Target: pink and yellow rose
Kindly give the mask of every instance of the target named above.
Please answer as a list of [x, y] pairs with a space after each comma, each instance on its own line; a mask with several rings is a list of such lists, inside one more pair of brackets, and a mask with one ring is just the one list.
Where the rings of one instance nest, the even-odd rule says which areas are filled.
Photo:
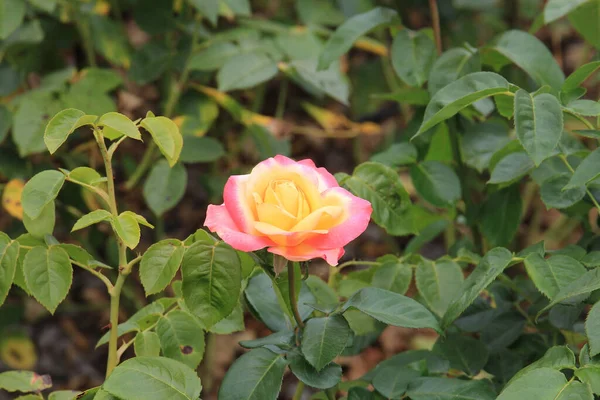
[[372, 211], [371, 204], [340, 187], [334, 177], [325, 168], [317, 168], [312, 160], [295, 161], [279, 155], [257, 164], [250, 174], [231, 176], [225, 185], [223, 205], [209, 205], [205, 225], [238, 251], [253, 251], [267, 247], [268, 251], [292, 261], [303, 261], [322, 257], [331, 265], [336, 265], [344, 253], [344, 246], [357, 237], [367, 228]]

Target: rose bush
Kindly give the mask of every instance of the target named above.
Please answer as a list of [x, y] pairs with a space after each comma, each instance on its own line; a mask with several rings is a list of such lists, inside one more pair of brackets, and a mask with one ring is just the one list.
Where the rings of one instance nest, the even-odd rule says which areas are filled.
[[260, 163], [247, 175], [230, 176], [225, 186], [223, 205], [209, 205], [205, 224], [212, 232], [216, 232], [225, 242], [240, 251], [254, 251], [267, 247], [268, 251], [292, 261], [304, 261], [316, 258], [323, 258], [331, 265], [336, 265], [344, 253], [343, 247], [362, 233], [367, 227], [372, 211], [371, 204], [340, 187], [333, 175], [323, 168], [317, 168], [312, 160], [295, 161], [280, 154]]

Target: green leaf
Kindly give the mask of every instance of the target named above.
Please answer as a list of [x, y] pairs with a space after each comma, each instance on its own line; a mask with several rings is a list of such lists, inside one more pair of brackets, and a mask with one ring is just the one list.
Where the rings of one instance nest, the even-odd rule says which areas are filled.
[[194, 371], [181, 362], [163, 357], [137, 357], [128, 360], [116, 367], [101, 388], [114, 396], [131, 400], [198, 400], [202, 387], [199, 379]]
[[7, 38], [22, 24], [26, 10], [26, 3], [20, 0], [2, 0], [0, 3], [0, 40], [3, 40]]
[[407, 84], [414, 87], [421, 87], [427, 80], [432, 65], [436, 58], [436, 51], [434, 42], [428, 35], [423, 32], [415, 32], [408, 29], [402, 29], [394, 38], [391, 49], [391, 57], [392, 65], [397, 75]]
[[250, 278], [249, 282], [245, 290], [245, 296], [251, 306], [251, 310], [255, 312], [257, 316], [267, 327], [273, 331], [279, 331], [291, 328], [291, 318], [284, 311], [286, 306], [279, 292], [279, 288], [275, 286], [273, 281], [265, 272], [260, 272]]
[[136, 335], [134, 341], [134, 349], [136, 357], [158, 357], [160, 353], [161, 349], [160, 339], [156, 332], [150, 331], [144, 331], [146, 332], [141, 332]]
[[585, 326], [585, 331], [588, 338], [590, 353], [590, 358], [600, 354], [600, 302], [597, 302], [590, 310], [586, 319]]
[[237, 16], [245, 16], [249, 17], [252, 13], [251, 6], [249, 0], [222, 0], [225, 5]]
[[589, 268], [592, 268], [600, 266], [600, 251], [592, 251], [589, 253], [580, 260], [582, 264]]
[[549, 368], [539, 368], [531, 371], [523, 375], [517, 379], [513, 379], [498, 396], [497, 400], [520, 400], [526, 398], [551, 399], [557, 399], [560, 393], [567, 385], [567, 381], [564, 375], [559, 371]]
[[46, 127], [44, 134], [44, 141], [50, 153], [53, 154], [67, 139], [70, 134], [79, 127], [94, 121], [97, 117], [93, 116], [88, 116], [82, 111], [72, 108], [71, 108], [60, 111], [51, 119]]
[[203, 162], [203, 163], [216, 161], [225, 155], [225, 150], [222, 144], [214, 138], [185, 135], [183, 138], [183, 143], [184, 143], [180, 157], [180, 161], [184, 163], [198, 163]]
[[404, 295], [407, 291], [410, 285], [412, 278], [412, 269], [409, 265], [394, 261], [388, 261], [390, 262], [385, 262], [379, 267], [377, 269], [374, 274], [371, 282], [372, 286]]
[[540, 191], [541, 197], [547, 209], [553, 208], [564, 209], [572, 206], [584, 198], [586, 193], [586, 189], [584, 185], [564, 190], [564, 187], [567, 186], [570, 180], [569, 176], [555, 176], [544, 181], [541, 186]]
[[56, 198], [64, 183], [65, 179], [65, 175], [59, 171], [51, 170], [46, 170], [37, 174], [29, 180], [23, 188], [22, 197], [22, 202], [23, 210], [30, 218], [35, 219], [39, 217], [46, 206]]
[[244, 316], [244, 309], [241, 302], [240, 302], [227, 317], [221, 320], [214, 325], [208, 331], [220, 335], [225, 335], [230, 334], [236, 332], [240, 332], [245, 330]]
[[19, 257], [19, 243], [10, 239], [7, 235], [0, 231], [0, 306], [4, 303], [14, 279], [17, 266], [17, 261]]
[[521, 89], [515, 93], [515, 128], [518, 139], [537, 166], [544, 160], [553, 154], [553, 151], [558, 144], [563, 130], [563, 120], [561, 108], [557, 98], [550, 94], [544, 93], [534, 97], [525, 91]]
[[200, 14], [208, 19], [213, 26], [216, 26], [217, 24], [219, 9], [219, 0], [189, 0], [192, 5], [200, 12]]
[[34, 372], [28, 371], [8, 371], [0, 373], [0, 388], [9, 392], [22, 392], [26, 393], [31, 392], [39, 392], [52, 386], [52, 381], [50, 375], [39, 375]]
[[166, 45], [159, 40], [147, 42], [133, 54], [131, 65], [128, 72], [128, 77], [137, 84], [142, 85], [150, 83], [160, 78], [171, 65], [172, 59], [172, 54]]
[[62, 390], [58, 391], [55, 391], [49, 394], [48, 400], [74, 400], [78, 399], [78, 395], [82, 393], [83, 392], [68, 390]]
[[478, 50], [470, 47], [468, 48], [454, 48], [445, 52], [434, 62], [429, 75], [428, 91], [432, 96], [445, 86], [470, 73], [481, 71], [481, 62]]
[[47, 235], [52, 235], [54, 229], [55, 223], [55, 206], [54, 201], [50, 201], [42, 210], [41, 214], [35, 219], [31, 219], [27, 214], [23, 213], [23, 223], [28, 232], [32, 235], [39, 238], [43, 238]]
[[550, 368], [559, 371], [565, 369], [575, 369], [575, 357], [572, 350], [566, 346], [554, 346], [547, 350], [543, 357], [530, 364], [515, 374], [510, 382], [511, 382], [520, 378], [524, 375], [536, 369], [543, 368]]
[[471, 337], [458, 334], [449, 334], [443, 338], [439, 338], [433, 348], [433, 351], [440, 354], [451, 363], [449, 367], [463, 371], [470, 376], [476, 376], [482, 368], [486, 365], [489, 356], [486, 344], [481, 341]]
[[502, 246], [509, 245], [517, 231], [519, 226], [522, 214], [521, 197], [518, 186], [514, 185], [491, 194], [484, 203], [478, 217], [482, 232], [489, 241], [492, 246]]
[[282, 67], [282, 71], [295, 81], [308, 92], [318, 97], [322, 97], [325, 93], [343, 104], [348, 105], [348, 99], [350, 92], [349, 82], [341, 72], [339, 63], [335, 62], [330, 65], [327, 69], [321, 70], [317, 70], [317, 61], [314, 59], [304, 59], [302, 60], [294, 60], [289, 65], [291, 68]]
[[340, 315], [333, 315], [327, 317], [317, 318], [313, 318], [309, 320], [303, 330], [303, 334], [301, 346], [302, 352], [307, 361], [319, 372], [343, 351], [352, 336], [352, 332], [346, 320]]
[[292, 349], [295, 345], [295, 335], [293, 331], [289, 330], [276, 332], [265, 337], [253, 340], [245, 340], [239, 342], [240, 346], [250, 349], [262, 347], [272, 346], [276, 346], [282, 349]]
[[197, 242], [186, 250], [181, 267], [183, 282], [182, 288], [184, 299], [191, 312], [197, 316], [205, 327], [209, 328], [232, 312], [238, 301], [241, 285], [241, 266], [239, 258], [235, 250], [222, 242], [211, 244]]
[[52, 246], [48, 248], [40, 247], [35, 247], [26, 254], [23, 265], [23, 270], [26, 284], [29, 291], [52, 315], [58, 306], [65, 298], [71, 285], [73, 272], [69, 257], [67, 252], [61, 248], [56, 246]]
[[591, 365], [586, 365], [575, 370], [575, 375], [579, 380], [585, 384], [596, 394], [600, 393], [600, 366], [593, 364], [589, 364]]
[[394, 143], [387, 150], [374, 154], [369, 161], [380, 163], [392, 167], [397, 167], [412, 164], [417, 161], [417, 149], [413, 144], [406, 142], [401, 143]]
[[371, 97], [376, 99], [391, 100], [395, 101], [401, 104], [404, 103], [412, 105], [420, 105], [424, 106], [428, 104], [430, 100], [430, 96], [428, 91], [424, 88], [408, 87], [404, 87], [390, 93], [372, 94]]
[[442, 319], [441, 325], [443, 329], [447, 328], [455, 319], [459, 317], [474, 300], [478, 297], [480, 292], [484, 289], [508, 266], [512, 259], [512, 255], [507, 249], [498, 247], [487, 252], [476, 268], [465, 280], [458, 294], [450, 304]]
[[586, 273], [586, 269], [581, 263], [570, 257], [562, 255], [553, 256], [547, 260], [536, 253], [532, 253], [526, 257], [524, 263], [528, 274], [535, 285], [544, 295], [550, 299], [554, 298], [559, 292], [571, 283]]
[[398, 175], [393, 169], [378, 163], [368, 162], [362, 164], [355, 168], [353, 175], [344, 180], [342, 184], [350, 189], [352, 193], [371, 202], [373, 209], [372, 219], [392, 235], [406, 235], [415, 232], [412, 223], [409, 218], [409, 211], [412, 206], [409, 194], [405, 189]]
[[565, 385], [559, 394], [556, 400], [569, 400], [573, 399], [578, 400], [593, 400], [594, 398], [593, 394], [591, 390], [591, 386], [575, 380], [571, 380]]
[[156, 329], [164, 356], [177, 360], [185, 364], [191, 368], [196, 369], [202, 360], [204, 353], [205, 345], [203, 328], [197, 319], [187, 312], [179, 310], [174, 310], [159, 319]]
[[[541, 86], [548, 85], [554, 89], [560, 89], [564, 81], [564, 74], [551, 53], [541, 41], [534, 36], [526, 32], [517, 30], [510, 30], [495, 38], [493, 44], [484, 51], [484, 64], [494, 64], [495, 70], [509, 62], [513, 63], [522, 69]], [[494, 52], [500, 54], [503, 59], [500, 64], [490, 62], [490, 52]]]
[[507, 155], [498, 162], [492, 171], [490, 179], [487, 183], [490, 184], [509, 184], [517, 181], [531, 171], [534, 167], [533, 163], [526, 152], [515, 152]]
[[600, 68], [600, 61], [595, 61], [583, 65], [578, 68], [572, 73], [567, 78], [563, 84], [561, 88], [561, 93], [567, 93], [576, 89], [582, 84], [596, 71]]
[[151, 245], [142, 257], [140, 264], [140, 278], [146, 294], [146, 296], [160, 292], [165, 289], [174, 277], [182, 261], [185, 250], [182, 242], [176, 239], [167, 239]]
[[94, 186], [100, 184], [107, 179], [102, 177], [96, 170], [88, 167], [77, 167], [68, 173], [68, 178], [70, 181], [74, 181]]
[[342, 308], [342, 312], [347, 310], [352, 307], [357, 309], [381, 322], [391, 325], [412, 328], [430, 328], [441, 331], [437, 320], [424, 306], [412, 299], [396, 293], [373, 287], [368, 287], [360, 290], [350, 297], [344, 304]]
[[421, 376], [420, 372], [407, 366], [399, 367], [393, 365], [378, 367], [372, 383], [375, 389], [387, 398], [394, 399], [402, 398], [407, 389], [410, 382]]
[[185, 168], [182, 164], [177, 164], [171, 169], [165, 160], [159, 160], [152, 168], [148, 177], [144, 184], [143, 192], [144, 198], [149, 207], [156, 215], [160, 217], [167, 211], [175, 207], [184, 196], [187, 184], [187, 172]]
[[462, 271], [459, 265], [452, 261], [448, 260], [442, 260], [435, 262], [423, 259], [418, 265], [415, 271], [416, 286], [426, 305], [438, 316], [443, 316], [452, 300], [459, 295], [464, 278]]
[[459, 179], [453, 169], [442, 163], [437, 161], [426, 161], [421, 163], [413, 165], [410, 171], [411, 178], [417, 192], [428, 202], [438, 207], [451, 207], [461, 198], [461, 184]]
[[372, 30], [380, 26], [395, 23], [399, 21], [398, 13], [390, 8], [377, 7], [369, 11], [352, 17], [339, 26], [333, 34], [329, 38], [319, 57], [318, 66], [319, 70], [327, 69], [331, 63], [349, 50], [355, 41]]
[[130, 48], [125, 31], [124, 26], [113, 19], [97, 15], [89, 15], [88, 19], [91, 30], [91, 38], [96, 49], [112, 64], [123, 67], [129, 67], [130, 63]]
[[600, 17], [600, 2], [596, 1], [590, 1], [572, 11], [567, 17], [575, 29], [584, 37], [586, 41], [593, 45], [596, 49], [600, 49], [600, 31], [598, 28], [598, 20]]
[[597, 166], [600, 164], [600, 149], [596, 149], [585, 157], [577, 167], [568, 183], [563, 189], [565, 190], [577, 188], [584, 186], [591, 181], [600, 176], [600, 171]]
[[509, 82], [501, 76], [491, 72], [474, 72], [463, 77], [447, 85], [434, 94], [426, 109], [423, 121], [418, 131], [413, 137], [413, 139], [443, 121], [450, 118], [466, 107], [480, 100], [493, 95], [509, 91]]
[[600, 288], [600, 269], [592, 269], [559, 291], [548, 305], [538, 312], [538, 316], [551, 308], [555, 305], [560, 303], [569, 304], [575, 304], [587, 298], [591, 292]]
[[544, 23], [548, 24], [565, 16], [578, 7], [583, 4], [590, 0], [549, 0], [544, 8]]
[[237, 359], [227, 372], [221, 384], [218, 396], [221, 399], [258, 400], [277, 400], [280, 391], [283, 377], [286, 366], [286, 362], [281, 354], [276, 354], [266, 349], [255, 349], [243, 355]]
[[190, 70], [211, 71], [219, 69], [224, 65], [227, 60], [240, 53], [241, 49], [235, 44], [228, 42], [219, 42], [221, 41], [212, 43], [207, 47], [201, 50], [197, 53], [191, 55], [188, 63]]
[[300, 355], [296, 353], [290, 353], [287, 357], [290, 364], [290, 368], [293, 374], [302, 382], [311, 387], [319, 389], [327, 389], [333, 387], [341, 381], [342, 369], [340, 365], [333, 363], [326, 365], [322, 370], [318, 371], [311, 365]]
[[115, 112], [110, 112], [101, 116], [98, 121], [96, 125], [103, 127], [107, 127], [120, 134], [120, 135], [124, 135], [137, 140], [141, 140], [141, 135], [136, 125], [126, 116], [122, 114]]
[[107, 221], [112, 221], [112, 214], [105, 210], [100, 209], [91, 212], [83, 216], [77, 220], [71, 231], [72, 232], [76, 231], [100, 222]]
[[183, 146], [183, 139], [178, 127], [172, 120], [163, 116], [153, 117], [145, 117], [141, 122], [140, 125], [150, 133], [154, 141], [163, 155], [164, 155], [171, 167], [175, 165], [180, 156]]
[[277, 74], [278, 70], [276, 62], [271, 59], [268, 55], [262, 52], [251, 52], [249, 53], [239, 53], [228, 59], [217, 74], [218, 89], [221, 91], [227, 91], [251, 88], [270, 79]]
[[496, 394], [490, 385], [483, 380], [475, 380], [469, 381], [465, 380], [436, 377], [424, 377], [413, 380], [409, 385], [407, 394], [411, 400], [496, 400]]
[[138, 219], [132, 215], [134, 213], [123, 212], [116, 218], [111, 218], [110, 222], [115, 232], [127, 247], [134, 249], [139, 243], [141, 234]]
[[587, 100], [574, 100], [569, 102], [565, 108], [568, 112], [582, 116], [596, 116], [600, 115], [600, 105], [597, 101]]
[[[508, 144], [510, 140], [507, 127], [502, 123], [488, 122], [477, 124], [467, 127], [461, 141], [461, 154], [465, 164], [470, 166], [481, 172], [489, 167], [492, 156], [497, 150]], [[511, 108], [512, 106], [512, 98], [511, 100]]]

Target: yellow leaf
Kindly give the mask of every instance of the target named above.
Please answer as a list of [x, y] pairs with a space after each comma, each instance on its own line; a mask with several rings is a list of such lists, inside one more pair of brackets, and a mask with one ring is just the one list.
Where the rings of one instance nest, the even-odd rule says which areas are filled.
[[24, 219], [23, 218], [23, 208], [21, 202], [21, 197], [24, 185], [24, 181], [19, 179], [13, 179], [6, 184], [2, 197], [2, 205], [5, 210], [12, 216], [20, 220]]
[[108, 15], [110, 11], [110, 4], [105, 0], [97, 0], [93, 10], [93, 13], [104, 16]]
[[28, 337], [18, 334], [14, 334], [11, 336], [7, 335], [0, 343], [0, 360], [12, 369], [23, 370], [30, 370], [34, 368], [37, 362], [37, 356], [34, 345]]

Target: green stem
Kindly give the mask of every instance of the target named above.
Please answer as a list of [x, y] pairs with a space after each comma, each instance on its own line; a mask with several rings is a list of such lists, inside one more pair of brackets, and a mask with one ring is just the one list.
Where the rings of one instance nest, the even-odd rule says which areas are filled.
[[120, 273], [113, 289], [110, 294], [111, 299], [110, 310], [110, 331], [108, 351], [108, 356], [106, 374], [107, 379], [119, 362], [117, 343], [118, 341], [118, 333], [117, 326], [118, 328], [120, 298], [121, 292], [127, 275], [123, 273]]
[[432, 24], [438, 56], [442, 54], [442, 43], [441, 36], [440, 21], [438, 8], [437, 4], [437, 0], [429, 0], [429, 4], [432, 22]]
[[302, 399], [302, 395], [304, 391], [304, 384], [302, 381], [298, 381], [295, 392], [293, 396], [292, 400], [300, 400]]
[[[140, 257], [135, 259], [130, 263], [127, 262], [126, 246], [118, 235], [116, 237], [119, 250], [119, 275], [113, 288], [109, 290], [111, 300], [110, 311], [110, 330], [106, 376], [107, 378], [117, 365], [119, 360], [117, 345], [118, 340], [119, 306], [121, 293], [124, 283], [132, 268], [135, 262], [139, 261]], [[107, 180], [108, 196], [110, 211], [114, 218], [118, 218], [118, 211], [116, 199], [114, 179], [111, 156], [109, 154], [101, 131], [95, 128], [94, 131], [94, 136], [98, 144], [103, 160], [106, 172]]]
[[304, 324], [302, 319], [298, 310], [296, 289], [295, 284], [295, 266], [293, 262], [288, 262], [287, 268], [288, 270], [288, 275], [289, 291], [290, 303], [292, 307], [293, 314], [298, 327], [303, 329]]

